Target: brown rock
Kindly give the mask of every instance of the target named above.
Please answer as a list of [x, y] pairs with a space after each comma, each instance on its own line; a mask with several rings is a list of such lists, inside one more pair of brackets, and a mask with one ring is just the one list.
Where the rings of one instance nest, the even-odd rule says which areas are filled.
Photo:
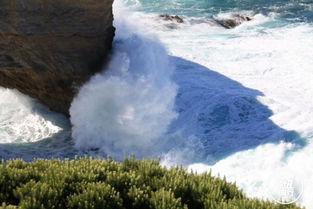
[[38, 99], [55, 111], [67, 114], [72, 100], [79, 87], [92, 76], [91, 75], [100, 69], [111, 47], [112, 41], [114, 34], [112, 7], [113, 0], [0, 0], [0, 85], [9, 88], [15, 88], [24, 93]]
[[179, 23], [184, 23], [184, 21], [182, 17], [175, 15], [175, 16], [167, 14], [162, 14], [158, 16], [164, 19], [163, 20], [176, 22]]
[[238, 14], [233, 14], [228, 18], [221, 19], [217, 18], [214, 18], [214, 19], [218, 24], [227, 29], [236, 28], [234, 27], [238, 26], [244, 22], [249, 21], [253, 20], [252, 19], [251, 17], [245, 16]]

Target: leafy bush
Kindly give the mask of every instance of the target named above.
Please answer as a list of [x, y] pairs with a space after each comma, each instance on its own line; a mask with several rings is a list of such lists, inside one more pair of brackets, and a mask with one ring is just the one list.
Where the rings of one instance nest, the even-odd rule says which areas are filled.
[[129, 157], [120, 163], [107, 159], [78, 158], [74, 160], [63, 160], [56, 159], [52, 160], [38, 159], [32, 162], [25, 162], [19, 159], [0, 162], [0, 209], [59, 209], [63, 208], [76, 209], [274, 209], [299, 208], [294, 205], [279, 205], [271, 202], [248, 198], [233, 184], [228, 183], [223, 179], [212, 177], [210, 173], [199, 175], [186, 172], [183, 168], [175, 167], [168, 169], [160, 166], [158, 160], [137, 160]]

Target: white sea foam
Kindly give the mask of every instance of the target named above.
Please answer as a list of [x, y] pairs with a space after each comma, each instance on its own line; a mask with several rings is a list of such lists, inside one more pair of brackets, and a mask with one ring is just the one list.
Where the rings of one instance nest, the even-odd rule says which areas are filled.
[[106, 153], [118, 159], [126, 155], [135, 154], [137, 157], [154, 155], [151, 150], [155, 150], [157, 146], [157, 142], [167, 131], [167, 127], [176, 116], [176, 114], [173, 109], [176, 92], [176, 86], [172, 83], [170, 79], [173, 69], [169, 62], [168, 56], [166, 51], [158, 41], [150, 37], [146, 34], [141, 34], [139, 29], [132, 25], [127, 19], [128, 16], [124, 10], [121, 16], [122, 7], [119, 11], [115, 11], [115, 25], [117, 28], [117, 33], [115, 39], [112, 59], [104, 72], [93, 77], [80, 91], [78, 95], [73, 102], [70, 110], [73, 127], [73, 138], [75, 139], [77, 147], [84, 149], [99, 148]]
[[239, 187], [244, 189], [248, 196], [280, 201], [275, 195], [280, 193], [280, 181], [287, 175], [293, 175], [298, 180], [298, 184], [294, 185], [294, 190], [302, 192], [300, 197], [298, 200], [296, 195], [292, 198], [297, 201], [297, 203], [305, 206], [310, 209], [312, 207], [313, 203], [311, 195], [312, 191], [313, 174], [312, 167], [313, 150], [312, 143], [300, 151], [298, 150], [294, 150], [294, 145], [282, 142], [276, 145], [272, 144], [261, 145], [255, 149], [239, 152], [227, 158], [220, 161], [215, 165], [211, 166], [203, 163], [191, 164], [188, 168], [199, 173], [205, 172], [211, 170], [215, 175], [220, 174], [225, 175], [229, 181], [235, 182]]
[[0, 87], [0, 144], [17, 143], [37, 142], [41, 140], [52, 136], [62, 130], [64, 128], [59, 124], [66, 119], [65, 117], [58, 114], [54, 114], [45, 107], [29, 97], [22, 94], [15, 90], [11, 90]]

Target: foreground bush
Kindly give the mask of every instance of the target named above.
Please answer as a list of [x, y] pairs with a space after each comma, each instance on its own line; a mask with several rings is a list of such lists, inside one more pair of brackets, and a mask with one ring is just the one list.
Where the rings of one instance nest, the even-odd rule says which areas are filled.
[[132, 158], [125, 159], [121, 164], [110, 159], [105, 160], [86, 158], [72, 160], [49, 160], [39, 159], [29, 163], [19, 160], [3, 161], [0, 165], [0, 208], [5, 209], [13, 208], [44, 209], [60, 209], [64, 208], [75, 209], [186, 209], [268, 209], [298, 208], [294, 205], [280, 205], [254, 199], [249, 199], [233, 184], [228, 183], [223, 179], [213, 177], [209, 174], [198, 175], [194, 174], [188, 174], [183, 168], [175, 168], [167, 169], [160, 166], [158, 161], [148, 160], [139, 161]]

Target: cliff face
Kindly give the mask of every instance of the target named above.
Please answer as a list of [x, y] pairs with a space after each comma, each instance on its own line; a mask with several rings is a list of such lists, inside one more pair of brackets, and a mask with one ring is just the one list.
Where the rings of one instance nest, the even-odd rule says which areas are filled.
[[99, 70], [111, 47], [112, 41], [114, 34], [112, 7], [113, 0], [0, 0], [0, 85], [6, 87], [15, 88], [24, 93], [38, 99], [55, 111], [67, 114], [72, 100], [79, 87], [94, 73]]

